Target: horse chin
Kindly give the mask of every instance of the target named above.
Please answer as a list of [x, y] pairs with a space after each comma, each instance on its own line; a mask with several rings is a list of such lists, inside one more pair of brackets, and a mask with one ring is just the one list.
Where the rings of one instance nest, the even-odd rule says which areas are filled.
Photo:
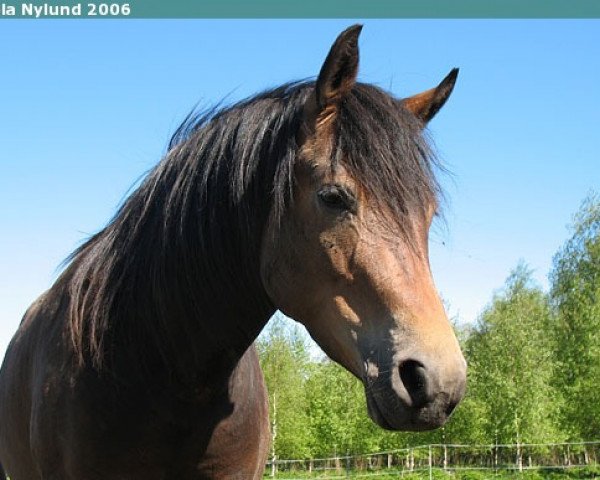
[[450, 415], [435, 413], [440, 410], [434, 406], [415, 408], [408, 406], [392, 409], [386, 406], [384, 401], [380, 399], [368, 389], [365, 390], [368, 413], [373, 422], [384, 429], [394, 431], [425, 431], [437, 429], [445, 424]]
[[377, 403], [372, 394], [371, 395], [368, 390], [366, 391], [367, 409], [368, 413], [373, 422], [382, 428], [388, 430], [398, 430], [391, 425], [387, 420], [384, 415], [381, 411], [377, 404]]

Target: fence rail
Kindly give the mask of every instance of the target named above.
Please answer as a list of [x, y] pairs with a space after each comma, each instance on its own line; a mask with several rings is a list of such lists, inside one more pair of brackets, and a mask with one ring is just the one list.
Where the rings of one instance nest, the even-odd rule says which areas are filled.
[[346, 478], [350, 471], [354, 477], [374, 477], [380, 475], [402, 475], [410, 473], [429, 472], [430, 479], [433, 471], [457, 472], [467, 470], [485, 470], [489, 472], [512, 471], [521, 471], [535, 469], [560, 469], [595, 466], [600, 463], [600, 441], [535, 444], [504, 444], [470, 445], [433, 444], [361, 455], [351, 455], [326, 458], [304, 459], [271, 459], [267, 464], [266, 472], [281, 479], [292, 478], [301, 473], [303, 478]]

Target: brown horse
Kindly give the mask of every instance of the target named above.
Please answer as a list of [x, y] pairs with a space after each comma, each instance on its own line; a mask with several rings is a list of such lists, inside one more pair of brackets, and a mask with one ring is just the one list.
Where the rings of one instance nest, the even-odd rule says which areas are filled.
[[441, 426], [462, 397], [465, 386], [465, 362], [432, 281], [427, 250], [429, 225], [437, 209], [437, 186], [430, 151], [421, 131], [446, 101], [457, 77], [454, 69], [438, 87], [401, 101], [376, 87], [357, 82], [359, 25], [344, 31], [334, 43], [316, 81], [287, 84], [224, 109], [187, 119], [173, 138], [168, 153], [126, 201], [110, 224], [79, 248], [56, 283], [29, 308], [7, 352], [0, 375], [0, 461], [11, 480], [47, 480], [261, 478], [268, 445], [267, 401], [253, 341], [277, 308], [305, 325], [325, 352], [364, 382], [370, 417], [384, 428], [420, 430]]

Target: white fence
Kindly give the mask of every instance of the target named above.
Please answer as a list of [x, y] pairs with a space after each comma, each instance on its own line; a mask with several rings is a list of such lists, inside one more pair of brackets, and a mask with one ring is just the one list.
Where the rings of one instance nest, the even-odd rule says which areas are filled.
[[431, 478], [434, 471], [440, 470], [450, 472], [465, 470], [486, 470], [491, 477], [493, 473], [509, 471], [522, 471], [530, 469], [548, 470], [594, 466], [600, 463], [600, 440], [590, 442], [533, 444], [451, 445], [435, 444], [369, 454], [316, 459], [292, 460], [269, 460], [265, 474], [276, 475], [278, 479], [295, 478], [300, 475], [304, 478], [346, 478], [351, 471], [353, 477], [374, 477], [382, 475], [402, 475], [420, 472]]

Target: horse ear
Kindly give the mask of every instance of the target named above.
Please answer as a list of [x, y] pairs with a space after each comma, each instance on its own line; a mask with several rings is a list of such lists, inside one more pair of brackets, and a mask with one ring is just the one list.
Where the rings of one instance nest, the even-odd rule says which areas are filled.
[[355, 83], [358, 70], [359, 55], [358, 44], [358, 38], [363, 26], [358, 24], [350, 27], [343, 31], [337, 38], [331, 48], [321, 69], [316, 83], [315, 92], [317, 110], [321, 111], [330, 106], [337, 104], [352, 88]]
[[402, 100], [403, 106], [409, 110], [426, 124], [433, 118], [446, 102], [452, 92], [458, 75], [459, 69], [455, 67], [442, 81], [438, 86], [434, 88], [408, 98]]

